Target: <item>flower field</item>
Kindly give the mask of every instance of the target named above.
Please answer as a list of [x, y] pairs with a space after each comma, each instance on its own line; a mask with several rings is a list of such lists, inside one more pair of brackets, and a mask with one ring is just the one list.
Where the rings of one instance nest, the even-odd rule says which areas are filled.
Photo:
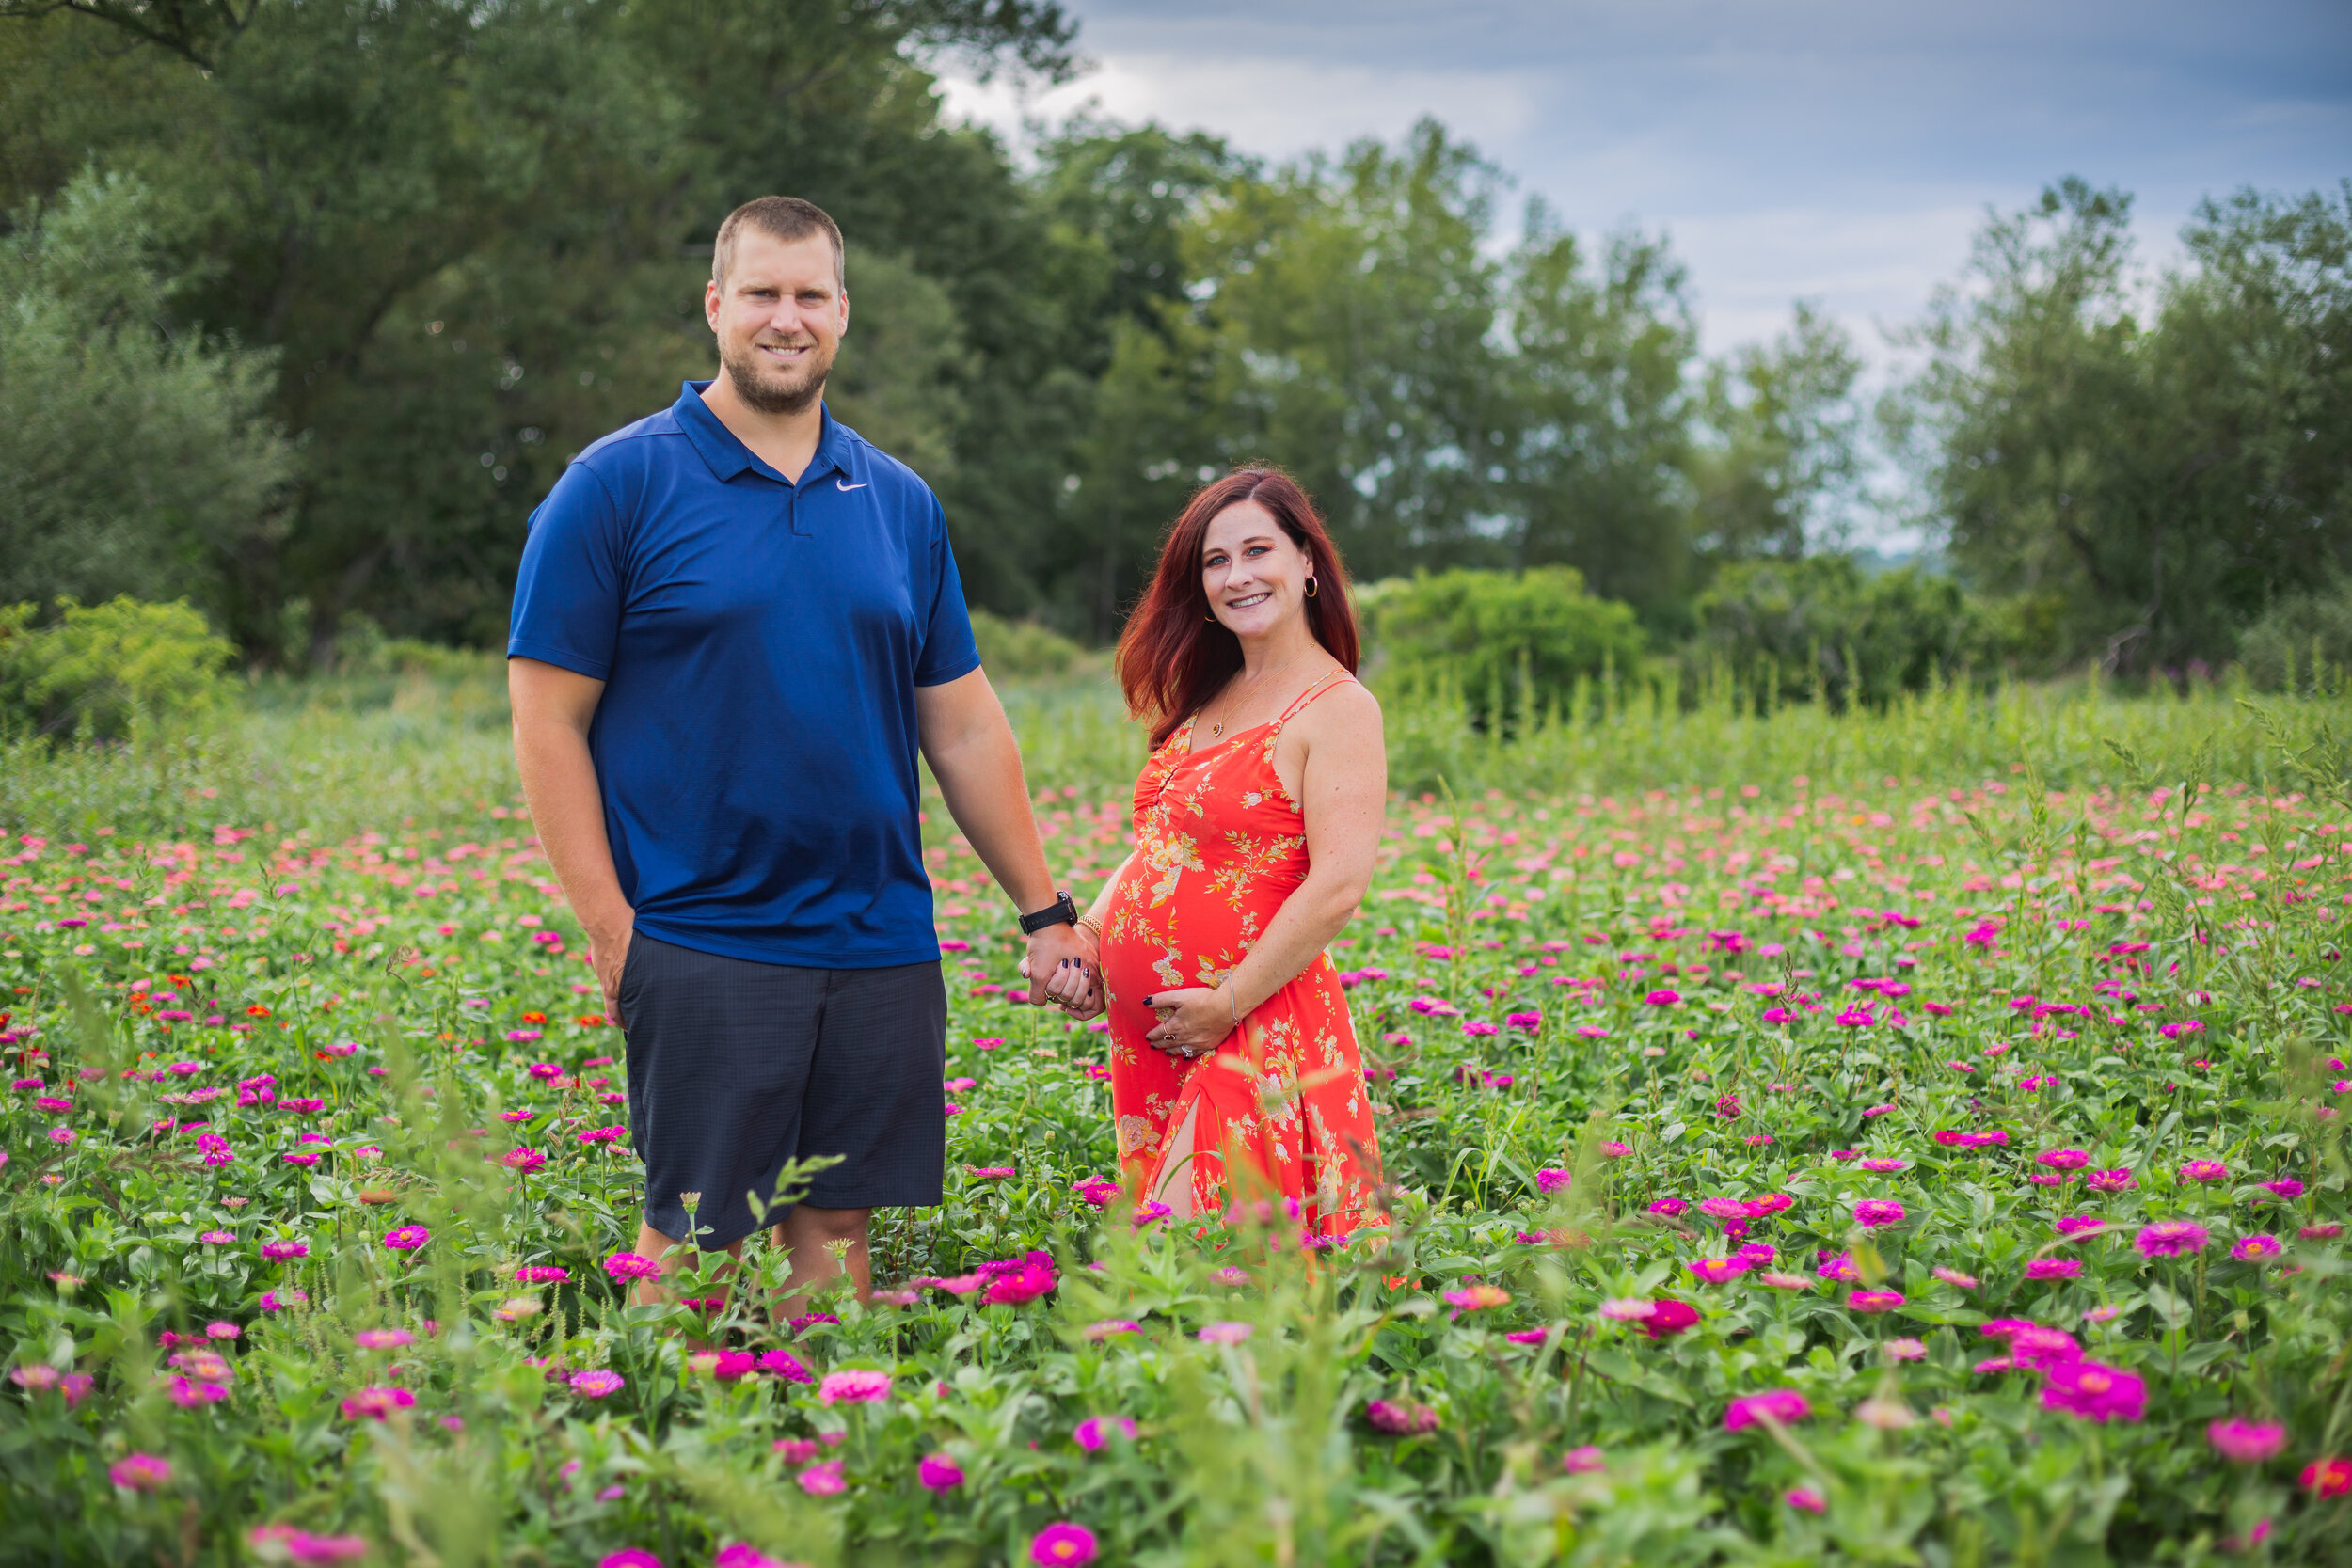
[[[1278, 1208], [1248, 1200], [1208, 1226], [1159, 1221], [1116, 1186], [1103, 1033], [1008, 1003], [1018, 951], [999, 899], [944, 821], [930, 828], [951, 994], [947, 1203], [878, 1218], [875, 1296], [771, 1325], [746, 1281], [689, 1275], [671, 1307], [625, 1306], [637, 1213], [622, 1051], [526, 820], [505, 804], [381, 808], [376, 832], [324, 836], [244, 822], [19, 834], [0, 863], [0, 1046], [8, 1053], [0, 1246], [0, 1560], [57, 1563], [1016, 1564], [2352, 1561], [2352, 1360], [2345, 1243], [2352, 805], [2193, 774], [2061, 791], [2022, 764], [1943, 777], [1860, 770], [1610, 792], [1543, 784], [1398, 800], [1375, 894], [1339, 945], [1392, 1187], [1386, 1239], [1311, 1250]], [[1089, 888], [1125, 852], [1117, 788], [1047, 774], [1042, 804], [1057, 874]], [[755, 1241], [749, 1266], [772, 1284], [784, 1262]]]

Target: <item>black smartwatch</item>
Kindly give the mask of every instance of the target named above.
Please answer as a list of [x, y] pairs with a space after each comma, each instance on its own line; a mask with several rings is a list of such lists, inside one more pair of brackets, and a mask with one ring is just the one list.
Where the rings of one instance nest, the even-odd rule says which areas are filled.
[[1056, 924], [1077, 925], [1079, 913], [1069, 891], [1059, 891], [1056, 903], [1041, 911], [1020, 916], [1020, 925], [1024, 935], [1030, 935]]

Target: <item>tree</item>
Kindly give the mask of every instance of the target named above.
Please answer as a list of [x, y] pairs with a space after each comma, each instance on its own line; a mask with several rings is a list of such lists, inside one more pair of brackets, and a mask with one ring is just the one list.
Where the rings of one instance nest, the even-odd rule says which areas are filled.
[[1885, 407], [1890, 429], [1921, 467], [1934, 512], [1963, 571], [1987, 590], [2027, 597], [2058, 629], [2059, 657], [2094, 657], [2112, 669], [2140, 672], [2230, 657], [2238, 633], [2274, 595], [2352, 562], [2352, 494], [2345, 432], [2352, 420], [2352, 186], [2340, 204], [2316, 196], [2292, 201], [2249, 194], [2202, 208], [2187, 233], [2192, 264], [2159, 280], [2152, 325], [2138, 321], [2127, 229], [2130, 198], [2069, 180], [2046, 191], [2036, 208], [1990, 221], [1977, 240], [1965, 289], [1946, 290], [1909, 341], [1928, 352], [1923, 372]]
[[1863, 471], [1864, 410], [1852, 394], [1862, 364], [1846, 331], [1801, 299], [1791, 327], [1768, 346], [1746, 345], [1708, 367], [1699, 398], [1700, 435], [1687, 460], [1692, 499], [1692, 545], [1710, 562], [1802, 555], [1818, 543], [1842, 544], [1849, 510], [1857, 500]]
[[1597, 594], [1630, 601], [1654, 626], [1672, 620], [1684, 592], [1689, 547], [1681, 471], [1690, 441], [1688, 371], [1697, 344], [1684, 272], [1662, 242], [1626, 232], [1607, 243], [1595, 269], [1575, 236], [1563, 232], [1541, 204], [1533, 204], [1511, 271], [1498, 421], [1504, 428], [1494, 467], [1499, 512], [1516, 566], [1559, 562], [1577, 566]]
[[[303, 443], [281, 545], [240, 557], [224, 596], [231, 633], [252, 653], [277, 652], [290, 601], [308, 617], [310, 656], [329, 655], [342, 615], [361, 609], [405, 632], [489, 641], [501, 631], [524, 516], [573, 451], [605, 431], [670, 402], [681, 377], [709, 372], [712, 356], [696, 307], [716, 223], [739, 200], [782, 187], [813, 197], [841, 215], [882, 295], [902, 302], [923, 333], [860, 332], [848, 352], [849, 398], [933, 454], [968, 452], [975, 388], [1001, 371], [999, 324], [973, 307], [983, 274], [1003, 277], [1025, 235], [1010, 169], [986, 136], [940, 133], [921, 51], [952, 48], [1015, 69], [1064, 69], [1071, 24], [1054, 6], [1025, 0], [606, 0], [479, 7], [450, 0], [264, 0], [162, 8], [113, 0], [10, 4], [8, 49], [51, 85], [8, 88], [0, 169], [36, 183], [55, 177], [57, 111], [104, 166], [141, 171], [158, 196], [157, 230], [194, 282], [172, 301], [174, 320], [278, 352], [271, 412]], [[76, 105], [99, 87], [119, 118]]]
[[216, 613], [237, 562], [282, 537], [280, 505], [295, 455], [265, 414], [274, 356], [170, 326], [169, 298], [183, 283], [159, 272], [150, 192], [135, 178], [83, 174], [52, 200], [21, 208], [0, 247], [0, 603], [72, 596], [93, 601], [128, 594], [151, 600], [185, 597]]

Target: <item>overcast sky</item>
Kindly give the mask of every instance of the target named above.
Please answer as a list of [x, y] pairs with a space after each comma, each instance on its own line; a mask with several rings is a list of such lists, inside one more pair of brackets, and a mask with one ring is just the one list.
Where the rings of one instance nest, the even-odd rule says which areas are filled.
[[1025, 113], [1057, 119], [1091, 102], [1113, 118], [1220, 132], [1241, 150], [1277, 159], [1369, 135], [1392, 140], [1424, 112], [1438, 117], [1582, 231], [1632, 223], [1669, 232], [1695, 284], [1708, 350], [1772, 335], [1796, 296], [1820, 299], [1878, 355], [1878, 325], [1916, 316], [1935, 283], [1954, 277], [1986, 206], [2016, 207], [2068, 172], [2136, 193], [2144, 257], [2161, 261], [2198, 198], [2248, 184], [2285, 191], [2330, 190], [2352, 172], [2352, 0], [1979, 0], [1965, 6], [1823, 0], [1451, 0], [1438, 5], [1380, 0], [1067, 0], [1092, 68], [1079, 81], [1037, 97], [950, 80], [949, 109], [1013, 130]]

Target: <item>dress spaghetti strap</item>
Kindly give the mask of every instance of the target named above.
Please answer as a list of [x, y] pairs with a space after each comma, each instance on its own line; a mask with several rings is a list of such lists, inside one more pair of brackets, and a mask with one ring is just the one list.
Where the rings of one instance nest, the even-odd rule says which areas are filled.
[[1295, 699], [1273, 723], [1272, 727], [1277, 733], [1291, 719], [1319, 697], [1337, 688], [1334, 679], [1351, 681], [1355, 678], [1345, 670], [1333, 670], [1313, 683]]

